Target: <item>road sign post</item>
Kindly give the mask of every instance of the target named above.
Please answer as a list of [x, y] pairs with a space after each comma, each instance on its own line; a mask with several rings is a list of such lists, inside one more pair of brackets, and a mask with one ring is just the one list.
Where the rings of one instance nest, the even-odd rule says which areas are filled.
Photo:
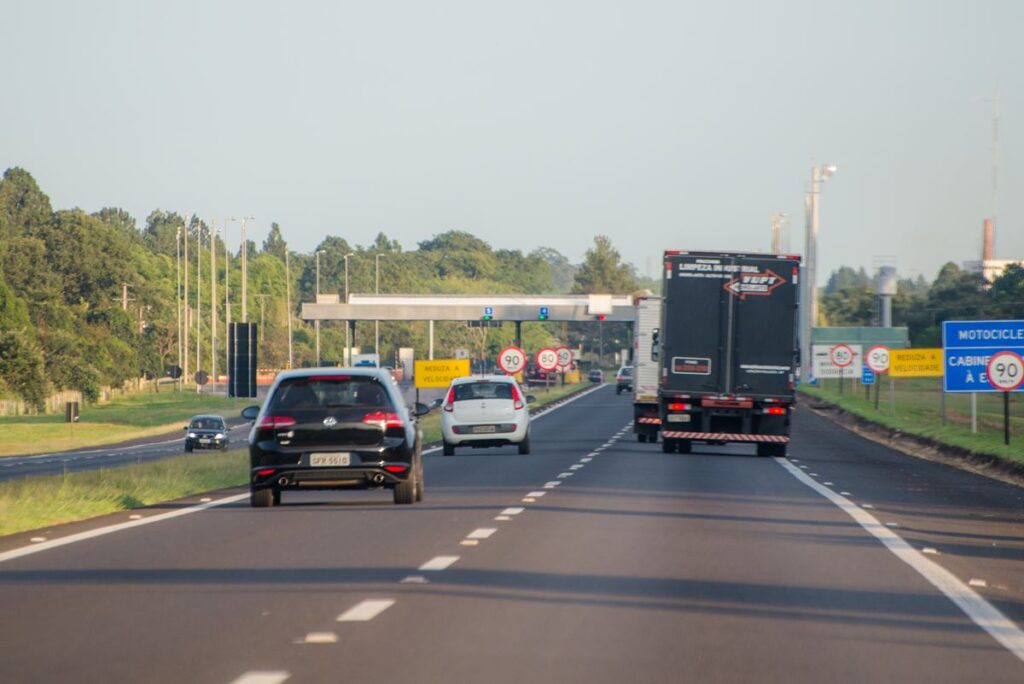
[[1014, 351], [1002, 350], [992, 355], [986, 366], [986, 373], [988, 381], [996, 390], [1003, 392], [1004, 418], [1004, 444], [1008, 446], [1010, 442], [1009, 401], [1010, 393], [1017, 390], [1024, 381], [1024, 358]]

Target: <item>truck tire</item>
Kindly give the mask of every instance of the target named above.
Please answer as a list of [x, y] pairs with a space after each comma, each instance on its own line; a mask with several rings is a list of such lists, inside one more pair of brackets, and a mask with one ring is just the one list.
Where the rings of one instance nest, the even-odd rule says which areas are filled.
[[787, 444], [776, 444], [772, 450], [771, 455], [778, 458], [785, 458], [787, 455]]
[[654, 432], [648, 435], [648, 441], [652, 443], [656, 443], [658, 441], [658, 437], [659, 433], [658, 432]]
[[681, 439], [683, 440], [678, 440], [677, 451], [682, 454], [687, 454], [692, 452], [692, 444], [691, 440], [685, 439]]
[[637, 433], [637, 440], [642, 443], [646, 442], [647, 440], [647, 435], [643, 433]]
[[671, 439], [664, 439], [662, 442], [662, 452], [667, 454], [675, 452], [676, 447], [675, 440]]

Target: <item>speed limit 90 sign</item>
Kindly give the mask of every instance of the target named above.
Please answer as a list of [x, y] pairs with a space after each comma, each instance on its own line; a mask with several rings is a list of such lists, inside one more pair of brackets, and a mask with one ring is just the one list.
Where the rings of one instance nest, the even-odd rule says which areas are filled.
[[498, 362], [499, 367], [505, 372], [510, 375], [514, 375], [522, 371], [526, 365], [526, 355], [521, 348], [510, 346], [502, 350], [499, 355]]
[[876, 373], [884, 373], [889, 369], [890, 363], [890, 359], [889, 348], [883, 345], [876, 345], [867, 350], [865, 357], [864, 362], [870, 370]]
[[990, 384], [998, 390], [1009, 392], [1016, 390], [1024, 381], [1024, 359], [1016, 353], [1011, 351], [1000, 351], [993, 355], [988, 362], [986, 375]]

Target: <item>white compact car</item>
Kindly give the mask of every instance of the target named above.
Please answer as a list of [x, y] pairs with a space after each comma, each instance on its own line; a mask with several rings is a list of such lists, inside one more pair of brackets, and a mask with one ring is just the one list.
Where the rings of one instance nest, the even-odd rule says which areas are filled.
[[525, 394], [513, 377], [500, 375], [482, 375], [456, 378], [449, 387], [442, 406], [443, 455], [453, 455], [456, 446], [483, 447], [500, 446], [516, 444], [520, 454], [530, 454], [529, 425], [529, 412], [527, 406], [534, 398]]

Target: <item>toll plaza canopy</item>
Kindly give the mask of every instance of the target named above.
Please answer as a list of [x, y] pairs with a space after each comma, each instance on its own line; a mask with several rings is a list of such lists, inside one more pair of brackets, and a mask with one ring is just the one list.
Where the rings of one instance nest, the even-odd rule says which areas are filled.
[[492, 320], [497, 321], [592, 321], [631, 322], [635, 320], [634, 300], [631, 295], [429, 295], [404, 294], [350, 294], [347, 303], [329, 301], [337, 296], [321, 297], [320, 303], [302, 303], [302, 319], [309, 320], [385, 321], [389, 320], [464, 321]]

